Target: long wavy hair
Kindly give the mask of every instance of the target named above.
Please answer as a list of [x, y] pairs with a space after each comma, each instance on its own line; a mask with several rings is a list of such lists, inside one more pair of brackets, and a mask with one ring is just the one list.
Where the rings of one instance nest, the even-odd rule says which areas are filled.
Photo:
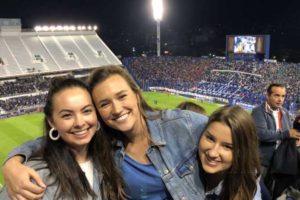
[[[53, 99], [55, 94], [66, 89], [73, 88], [80, 88], [89, 92], [87, 85], [78, 79], [70, 78], [53, 78], [51, 84], [51, 86], [49, 90], [44, 109], [45, 118], [44, 122], [46, 131], [45, 144], [42, 153], [42, 155], [48, 166], [50, 172], [50, 176], [54, 178], [55, 182], [52, 184], [58, 184], [58, 189], [56, 192], [56, 198], [69, 198], [79, 200], [85, 199], [87, 196], [91, 196], [94, 200], [97, 196], [91, 187], [84, 173], [81, 169], [75, 158], [75, 156], [66, 143], [61, 139], [54, 141], [50, 139], [48, 133], [51, 128], [47, 120], [52, 118], [53, 110]], [[94, 169], [98, 171], [98, 174], [103, 174], [103, 178], [102, 183], [99, 184], [99, 188], [101, 192], [102, 199], [125, 199], [123, 188], [123, 181], [121, 176], [115, 165], [113, 158], [112, 153], [105, 153], [107, 152], [111, 152], [111, 146], [109, 145], [109, 141], [105, 134], [103, 134], [101, 129], [95, 132], [96, 133], [91, 140], [88, 147], [88, 155], [91, 159], [93, 163]]]
[[[108, 78], [114, 75], [118, 75], [122, 77], [127, 82], [129, 86], [132, 90], [137, 96], [138, 100], [138, 108], [141, 115], [140, 117], [144, 119], [142, 120], [149, 119], [154, 119], [161, 115], [157, 114], [158, 115], [149, 116], [147, 115], [147, 111], [158, 111], [158, 109], [155, 109], [150, 106], [145, 100], [142, 95], [142, 93], [138, 86], [134, 80], [127, 71], [122, 65], [109, 65], [101, 67], [100, 67], [93, 71], [91, 75], [89, 76], [88, 83], [91, 95], [96, 86], [104, 81]], [[102, 119], [99, 115], [99, 113], [97, 113], [103, 127], [105, 131], [110, 138], [113, 146], [117, 140], [121, 140], [124, 141], [126, 136], [117, 130], [111, 128], [104, 123]], [[144, 129], [149, 129], [145, 125]]]
[[206, 130], [209, 125], [214, 122], [218, 122], [222, 123], [230, 128], [232, 134], [233, 150], [233, 158], [231, 167], [225, 172], [225, 176], [223, 180], [223, 187], [220, 196], [222, 200], [252, 200], [255, 194], [257, 188], [256, 187], [257, 178], [260, 173], [260, 165], [258, 149], [258, 139], [255, 126], [254, 121], [249, 113], [248, 113], [242, 108], [238, 106], [225, 106], [215, 111], [210, 117], [205, 129]]

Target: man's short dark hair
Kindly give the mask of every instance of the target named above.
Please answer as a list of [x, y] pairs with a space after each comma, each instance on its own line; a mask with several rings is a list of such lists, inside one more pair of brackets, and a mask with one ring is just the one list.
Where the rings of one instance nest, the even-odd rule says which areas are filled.
[[272, 94], [272, 88], [275, 87], [280, 87], [284, 88], [286, 87], [282, 84], [278, 83], [272, 83], [268, 86], [267, 90], [267, 94], [270, 95]]

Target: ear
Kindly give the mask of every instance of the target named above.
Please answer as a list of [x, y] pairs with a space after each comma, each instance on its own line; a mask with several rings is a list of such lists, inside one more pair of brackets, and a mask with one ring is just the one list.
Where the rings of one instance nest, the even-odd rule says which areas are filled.
[[50, 128], [55, 128], [53, 121], [51, 119], [47, 118], [47, 121], [50, 126], [52, 127]]

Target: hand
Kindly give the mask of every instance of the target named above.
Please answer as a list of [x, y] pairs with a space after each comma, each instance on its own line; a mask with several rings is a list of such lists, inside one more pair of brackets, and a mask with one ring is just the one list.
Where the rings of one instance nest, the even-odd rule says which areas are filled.
[[300, 140], [297, 140], [296, 142], [296, 146], [299, 147], [300, 147]]
[[298, 139], [299, 141], [300, 137], [300, 132], [295, 129], [290, 129], [289, 132], [289, 136], [292, 138]]
[[[41, 199], [45, 190], [46, 186], [36, 171], [22, 164], [23, 157], [19, 156], [14, 156], [7, 161], [3, 167], [3, 171], [4, 179], [9, 197], [14, 200], [32, 200]], [[32, 179], [35, 183], [31, 182]]]

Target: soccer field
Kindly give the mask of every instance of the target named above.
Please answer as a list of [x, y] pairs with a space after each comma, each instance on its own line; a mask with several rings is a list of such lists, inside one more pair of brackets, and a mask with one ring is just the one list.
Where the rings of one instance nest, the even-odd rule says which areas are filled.
[[[34, 113], [31, 114], [0, 120], [0, 134], [1, 138], [0, 143], [0, 162], [2, 166], [4, 160], [9, 152], [14, 148], [18, 146], [26, 141], [39, 137], [43, 134], [43, 113]], [[170, 108], [174, 108], [181, 102], [187, 100], [195, 102], [199, 104], [204, 107], [209, 114], [221, 105], [205, 102], [200, 102], [193, 99], [189, 99], [181, 96], [177, 96], [164, 93], [152, 92], [144, 92], [143, 94], [147, 102], [152, 106], [158, 108], [165, 109]], [[3, 184], [3, 178], [1, 170], [0, 177], [0, 184]]]

